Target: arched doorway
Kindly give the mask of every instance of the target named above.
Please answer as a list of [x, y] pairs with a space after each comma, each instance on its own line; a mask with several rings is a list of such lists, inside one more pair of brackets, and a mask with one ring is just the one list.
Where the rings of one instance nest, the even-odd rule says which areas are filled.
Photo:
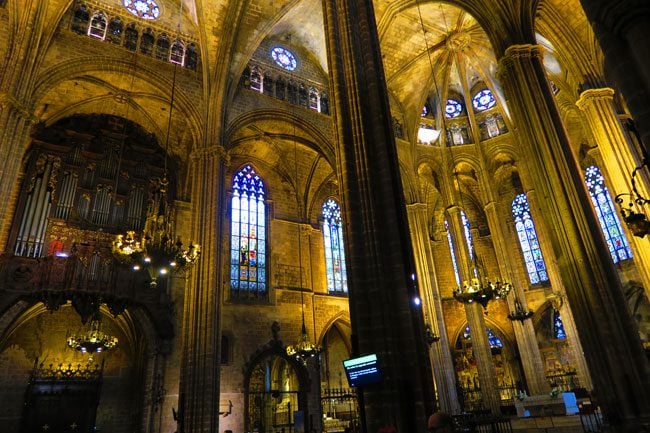
[[307, 375], [305, 368], [289, 358], [279, 350], [274, 350], [261, 355], [252, 365], [247, 376], [246, 397], [246, 431], [258, 433], [290, 433], [296, 431], [305, 431], [305, 422], [308, 418], [306, 399]]

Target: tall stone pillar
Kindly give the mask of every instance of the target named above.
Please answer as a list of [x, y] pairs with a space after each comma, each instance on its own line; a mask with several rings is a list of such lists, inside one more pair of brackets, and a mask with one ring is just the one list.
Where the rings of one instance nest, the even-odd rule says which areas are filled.
[[29, 145], [31, 128], [35, 119], [27, 107], [10, 94], [0, 94], [0, 152], [3, 156], [0, 162], [0, 197], [5, 197], [0, 202], [0, 219], [3, 223], [0, 229], [0, 245], [4, 246], [3, 250], [8, 250], [12, 247], [6, 244], [12, 222], [11, 216], [15, 205], [17, 196], [13, 193], [19, 188], [20, 172], [23, 165], [22, 158]]
[[222, 175], [225, 151], [221, 146], [215, 145], [195, 150], [192, 155], [192, 166], [193, 174], [192, 197], [193, 212], [192, 227], [193, 241], [200, 245], [201, 255], [187, 282], [184, 304], [183, 325], [183, 340], [179, 403], [179, 433], [213, 433], [219, 431], [219, 373], [221, 328], [220, 311], [222, 295], [219, 247], [223, 221], [222, 194]]
[[[483, 407], [494, 414], [500, 414], [500, 393], [498, 388], [497, 375], [486, 330], [487, 328], [482, 305], [475, 303], [465, 304], [466, 317], [470, 328], [473, 353], [476, 359], [482, 402]], [[456, 258], [460, 275], [462, 281], [470, 281], [474, 276], [469, 265], [471, 261], [465, 239], [464, 228], [461, 215], [461, 209], [457, 206], [452, 206], [447, 209], [449, 216], [448, 222], [451, 235], [454, 242]]]
[[[585, 358], [579, 334], [570, 304], [567, 300], [566, 289], [560, 274], [561, 270], [554, 255], [551, 239], [552, 235], [549, 230], [539, 207], [536, 190], [530, 189], [526, 193], [532, 217], [535, 222], [536, 228], [539, 234], [539, 242], [547, 269], [552, 291], [547, 297], [555, 309], [559, 311], [564, 327], [570, 352], [574, 361], [578, 380], [581, 386], [589, 390], [593, 388], [591, 377]], [[531, 183], [526, 176], [522, 176], [525, 186]]]
[[[545, 371], [534, 328], [531, 319], [520, 321], [512, 321], [528, 389], [531, 395], [548, 393], [550, 388], [544, 374]], [[515, 265], [512, 260], [512, 243], [506, 239], [504, 231], [496, 202], [492, 201], [484, 206], [484, 208], [497, 257], [501, 276], [513, 284], [513, 293], [509, 295], [507, 300], [510, 312], [515, 312], [515, 300], [519, 301], [523, 307], [527, 309], [524, 288], [527, 284], [523, 281], [516, 281], [511, 277], [516, 274], [512, 271]]]
[[[580, 95], [577, 105], [584, 113], [588, 125], [595, 139], [604, 164], [602, 168], [608, 183], [612, 188], [612, 200], [618, 194], [632, 192], [632, 186], [630, 181], [632, 172], [637, 166], [641, 165], [642, 157], [634, 153], [623, 132], [613, 104], [614, 90], [609, 88], [588, 89]], [[646, 293], [650, 298], [650, 237], [639, 238], [626, 231], [627, 238], [633, 248], [636, 267], [645, 288]], [[638, 176], [635, 181], [638, 192], [645, 197], [650, 197], [642, 176]], [[627, 204], [629, 197], [624, 197]]]
[[440, 339], [430, 345], [430, 353], [432, 368], [436, 384], [439, 405], [442, 410], [453, 415], [461, 412], [455, 383], [455, 370], [450, 348], [450, 344], [445, 325], [441, 299], [436, 277], [433, 253], [431, 248], [427, 220], [427, 208], [425, 204], [418, 203], [407, 205], [417, 276], [418, 286], [424, 312], [425, 321]]
[[433, 384], [424, 335], [422, 312], [415, 300], [419, 295], [412, 276], [415, 272], [390, 111], [373, 8], [371, 0], [324, 0], [323, 5], [331, 90], [334, 96], [333, 113], [336, 124], [336, 138], [337, 174], [342, 195], [342, 211], [346, 217], [344, 228], [353, 350], [354, 355], [376, 353], [383, 373], [383, 381], [366, 387], [362, 391], [365, 431], [374, 432], [382, 425], [392, 424], [401, 432], [423, 431], [426, 427], [426, 418], [434, 406]]
[[629, 315], [621, 284], [602, 236], [596, 216], [591, 207], [590, 198], [585, 187], [551, 91], [541, 59], [542, 51], [539, 46], [524, 44], [509, 46], [499, 60], [499, 75], [515, 122], [519, 127], [517, 133], [528, 170], [535, 185], [540, 213], [549, 228], [547, 232], [573, 314], [592, 377], [597, 398], [609, 423], [618, 431], [640, 431], [642, 424], [650, 419], [650, 397], [646, 391], [650, 385], [649, 367], [634, 323]]
[[650, 106], [647, 102], [650, 98], [650, 8], [646, 0], [580, 0], [604, 54], [606, 79], [613, 81], [621, 91], [624, 98], [636, 123], [646, 149], [650, 151]]

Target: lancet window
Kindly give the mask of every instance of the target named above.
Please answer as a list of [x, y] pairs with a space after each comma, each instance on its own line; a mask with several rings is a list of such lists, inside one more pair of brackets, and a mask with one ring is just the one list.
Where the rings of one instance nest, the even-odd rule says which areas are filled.
[[265, 201], [266, 193], [264, 182], [250, 165], [246, 165], [234, 176], [232, 184], [231, 233], [230, 283], [231, 287], [231, 299], [261, 299], [267, 297], [266, 264], [266, 206]]
[[323, 232], [325, 252], [326, 267], [328, 290], [330, 294], [343, 294], [347, 293], [347, 282], [342, 228], [341, 212], [338, 204], [334, 199], [329, 199], [324, 204], [322, 209], [323, 225]]
[[516, 196], [512, 203], [512, 213], [515, 225], [529, 278], [531, 284], [538, 284], [549, 280], [546, 267], [530, 210], [526, 195], [522, 193]]

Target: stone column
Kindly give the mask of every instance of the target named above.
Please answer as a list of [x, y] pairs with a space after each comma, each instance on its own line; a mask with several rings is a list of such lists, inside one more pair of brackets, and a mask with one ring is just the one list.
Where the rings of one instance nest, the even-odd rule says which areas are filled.
[[354, 355], [376, 353], [383, 372], [383, 381], [366, 387], [362, 390], [364, 431], [373, 432], [383, 425], [392, 424], [401, 432], [425, 431], [427, 417], [434, 407], [433, 383], [424, 335], [422, 312], [415, 300], [419, 295], [411, 275], [416, 273], [410, 240], [390, 111], [373, 8], [371, 0], [323, 0], [330, 82], [334, 103], [332, 107], [336, 138], [337, 173], [342, 197], [342, 210], [346, 220], [344, 227], [353, 351]]
[[219, 431], [219, 375], [221, 326], [220, 311], [222, 292], [221, 276], [220, 237], [223, 232], [222, 183], [222, 175], [225, 151], [221, 146], [214, 145], [195, 150], [191, 157], [193, 174], [192, 197], [193, 212], [192, 225], [193, 241], [199, 244], [201, 251], [201, 256], [187, 281], [183, 318], [183, 350], [181, 366], [179, 405], [179, 433], [211, 433]]
[[[595, 139], [604, 164], [603, 170], [607, 183], [613, 188], [610, 192], [613, 200], [617, 194], [632, 192], [632, 186], [630, 182], [632, 170], [641, 164], [642, 157], [631, 152], [632, 147], [624, 135], [613, 105], [614, 90], [610, 88], [588, 89], [580, 95], [577, 105], [583, 112], [588, 125]], [[647, 294], [650, 298], [650, 237], [641, 238], [633, 236], [627, 229], [626, 234], [634, 253], [634, 260]], [[650, 197], [642, 176], [636, 176], [636, 185], [638, 192], [645, 197]], [[629, 197], [624, 197], [627, 204]], [[626, 227], [622, 220], [622, 225]]]
[[442, 410], [450, 414], [459, 414], [460, 410], [456, 386], [454, 365], [450, 349], [450, 344], [445, 325], [441, 299], [436, 277], [433, 253], [431, 247], [428, 233], [427, 214], [427, 208], [425, 204], [418, 203], [407, 205], [407, 209], [410, 225], [411, 236], [417, 273], [417, 281], [423, 309], [425, 320], [432, 330], [441, 340], [430, 344], [430, 353], [432, 368], [436, 384], [439, 405]]
[[0, 228], [0, 245], [4, 246], [4, 250], [12, 249], [6, 244], [13, 219], [12, 216], [16, 202], [20, 179], [20, 175], [23, 164], [22, 158], [29, 145], [31, 128], [34, 122], [35, 118], [27, 107], [10, 94], [4, 93], [0, 95], [0, 154], [4, 156], [0, 160], [0, 197], [5, 197], [0, 202], [0, 220], [3, 224]]
[[[476, 359], [483, 407], [494, 414], [500, 414], [500, 393], [498, 387], [496, 369], [493, 362], [491, 350], [488, 339], [486, 322], [485, 322], [483, 306], [475, 302], [473, 303], [465, 304], [466, 317], [471, 331], [472, 350]], [[452, 206], [447, 209], [449, 216], [448, 222], [450, 231], [454, 244], [454, 248], [458, 265], [461, 281], [470, 281], [473, 275], [469, 265], [471, 261], [465, 237], [461, 214], [461, 208], [457, 206]]]
[[595, 33], [604, 55], [605, 71], [608, 79], [614, 81], [621, 91], [624, 98], [636, 123], [646, 149], [650, 150], [650, 106], [647, 102], [650, 98], [650, 9], [646, 0], [581, 0], [582, 5]]
[[646, 391], [650, 387], [649, 367], [634, 323], [630, 316], [620, 282], [602, 235], [579, 169], [553, 97], [542, 62], [542, 50], [538, 45], [510, 45], [499, 60], [499, 75], [515, 122], [519, 127], [517, 133], [529, 173], [535, 185], [540, 215], [547, 223], [550, 248], [557, 260], [559, 272], [571, 307], [592, 377], [598, 401], [609, 423], [621, 431], [639, 431], [643, 422], [650, 420], [650, 397]]
[[[513, 285], [513, 293], [509, 295], [507, 300], [510, 312], [515, 311], [515, 300], [519, 301], [523, 307], [527, 310], [526, 298], [524, 288], [528, 282], [513, 279], [514, 272], [513, 253], [512, 255], [513, 243], [506, 239], [496, 202], [492, 201], [484, 206], [485, 212], [492, 237], [501, 276], [507, 281], [511, 281]], [[540, 394], [546, 394], [551, 390], [546, 380], [544, 366], [532, 321], [528, 319], [523, 321], [513, 321], [513, 326], [529, 393], [533, 395]]]

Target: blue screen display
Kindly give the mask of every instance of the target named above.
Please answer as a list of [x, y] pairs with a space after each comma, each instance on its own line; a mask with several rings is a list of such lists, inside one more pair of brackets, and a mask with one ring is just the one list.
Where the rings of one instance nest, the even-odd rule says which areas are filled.
[[350, 387], [358, 387], [376, 383], [381, 381], [382, 377], [379, 368], [376, 354], [371, 354], [360, 357], [344, 360], [343, 363]]

